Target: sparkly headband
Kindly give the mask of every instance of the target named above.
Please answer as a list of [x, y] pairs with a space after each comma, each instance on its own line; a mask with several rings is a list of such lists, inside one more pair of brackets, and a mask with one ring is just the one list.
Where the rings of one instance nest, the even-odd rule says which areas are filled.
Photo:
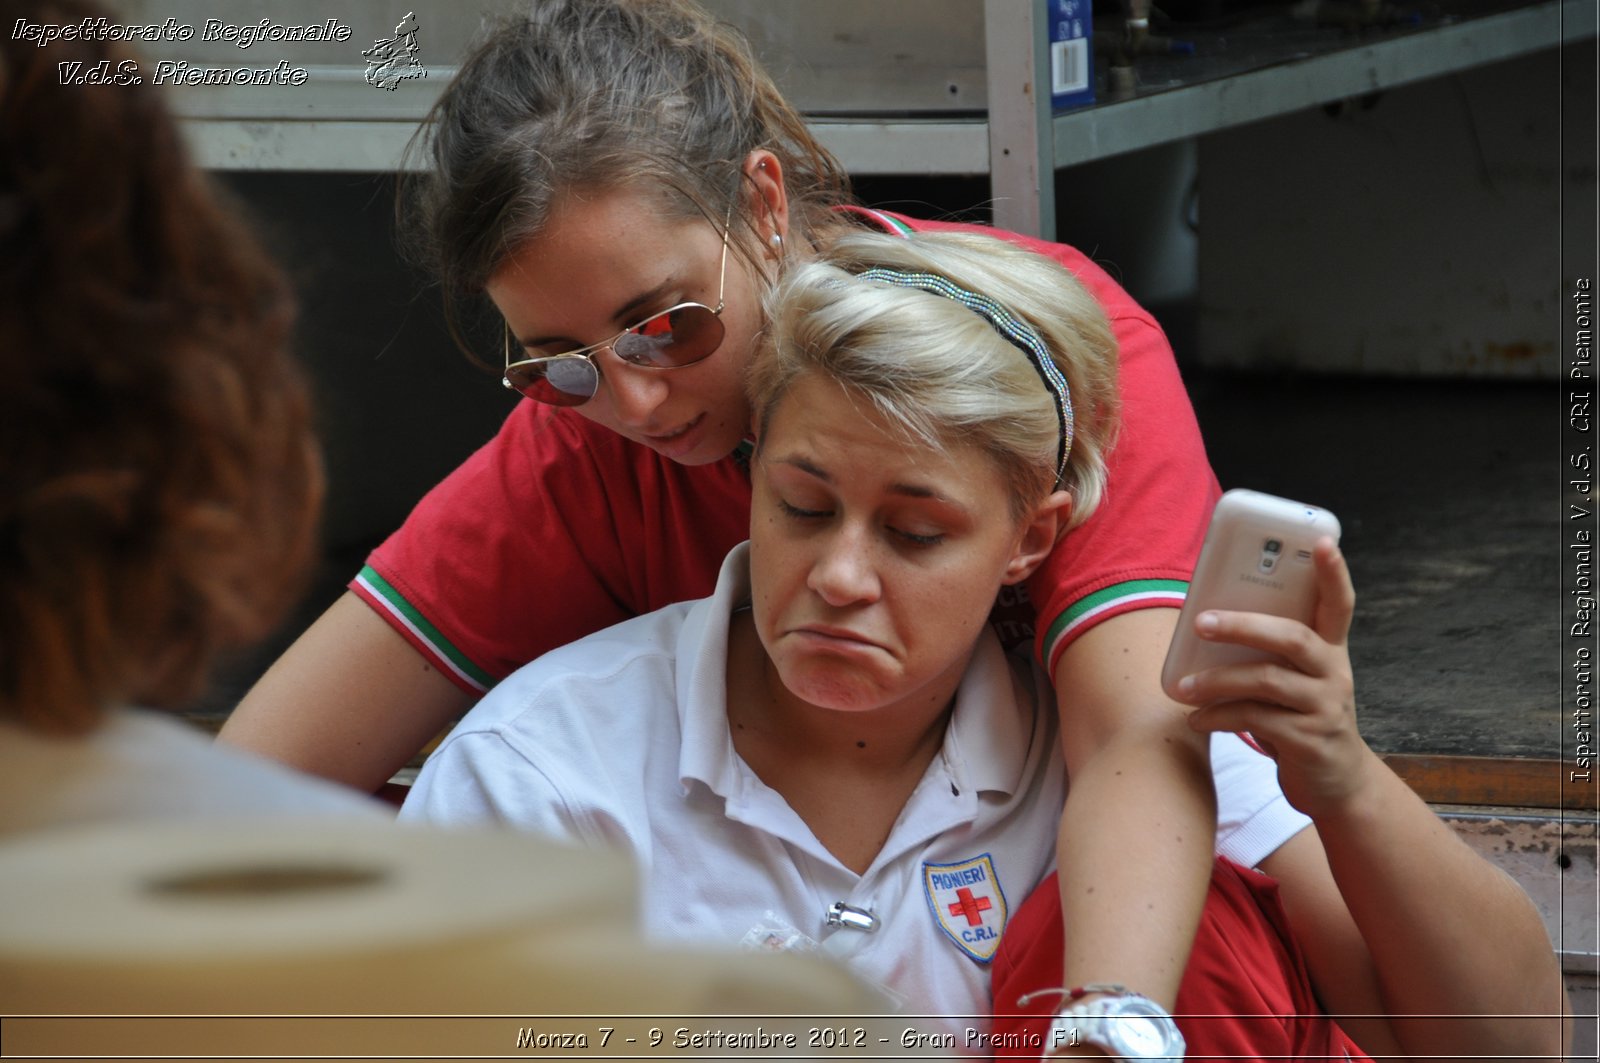
[[904, 288], [918, 289], [953, 300], [982, 316], [1008, 341], [1026, 354], [1055, 401], [1061, 432], [1056, 483], [1059, 488], [1064, 478], [1073, 438], [1074, 418], [1069, 385], [1036, 330], [998, 303], [986, 296], [961, 288], [942, 276], [920, 272], [911, 272], [882, 268], [870, 268], [856, 275], [861, 279], [881, 282]]

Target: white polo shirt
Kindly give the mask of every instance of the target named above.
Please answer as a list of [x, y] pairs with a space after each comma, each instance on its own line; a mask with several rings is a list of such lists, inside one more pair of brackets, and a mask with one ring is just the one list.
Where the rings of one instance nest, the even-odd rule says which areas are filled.
[[[969, 1025], [987, 1029], [988, 967], [1009, 913], [1054, 866], [1054, 843], [1066, 791], [1049, 685], [1035, 669], [1031, 683], [1012, 683], [1012, 664], [986, 628], [960, 686], [945, 740], [866, 873], [858, 876], [829, 853], [787, 803], [754, 774], [733, 749], [726, 716], [726, 657], [730, 615], [749, 599], [746, 545], [726, 558], [713, 597], [635, 618], [548, 654], [505, 679], [472, 710], [427, 762], [400, 813], [401, 818], [448, 822], [500, 821], [554, 836], [626, 849], [641, 867], [644, 928], [654, 937], [714, 944], [775, 943], [792, 934], [811, 940], [899, 998], [908, 1014], [951, 1016], [942, 1026], [959, 1037]], [[1234, 746], [1261, 765], [1227, 771], [1225, 829], [1267, 847], [1244, 854], [1252, 864], [1304, 825], [1277, 790], [1271, 763], [1233, 739]], [[838, 902], [876, 926], [872, 931], [828, 925], [827, 912]], [[1229, 750], [1227, 763], [1249, 764]]]

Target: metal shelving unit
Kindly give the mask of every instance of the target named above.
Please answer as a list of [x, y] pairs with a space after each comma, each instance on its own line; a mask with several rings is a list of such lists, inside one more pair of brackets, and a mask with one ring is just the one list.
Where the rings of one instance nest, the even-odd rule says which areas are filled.
[[[1035, 85], [1047, 82], [1044, 31], [1050, 0], [983, 0], [981, 18], [983, 84], [953, 97], [959, 111], [981, 103], [972, 113], [818, 114], [813, 121], [820, 138], [852, 173], [865, 174], [990, 174], [998, 225], [1016, 232], [1054, 231], [1053, 182], [1043, 177], [1066, 167], [1528, 54], [1596, 34], [1596, 5], [1590, 0], [1549, 0], [1471, 17], [1445, 17], [1420, 27], [1363, 36], [1324, 31], [1312, 47], [1297, 33], [1280, 46], [1255, 44], [1238, 56], [1219, 46], [1182, 65], [1176, 78], [1147, 86], [1130, 96], [1054, 116]], [[391, 171], [400, 165], [405, 144], [454, 69], [440, 66], [401, 93], [374, 93], [357, 66], [309, 65], [310, 89], [189, 90], [174, 98], [198, 157], [208, 167], [226, 170], [333, 171]], [[887, 82], [895, 72], [888, 66], [878, 77]]]
[[1185, 61], [1196, 73], [1191, 80], [1147, 88], [1126, 99], [1108, 101], [1054, 116], [1037, 106], [1032, 80], [1007, 75], [1007, 71], [1043, 69], [1039, 51], [1048, 0], [988, 0], [990, 122], [985, 123], [997, 227], [1040, 235], [1054, 230], [1053, 184], [1037, 175], [1079, 164], [1513, 58], [1596, 35], [1596, 5], [1589, 0], [1549, 0], [1514, 9], [1362, 38], [1331, 31], [1312, 43], [1303, 36], [1248, 48], [1236, 56], [1221, 48], [1212, 60]]

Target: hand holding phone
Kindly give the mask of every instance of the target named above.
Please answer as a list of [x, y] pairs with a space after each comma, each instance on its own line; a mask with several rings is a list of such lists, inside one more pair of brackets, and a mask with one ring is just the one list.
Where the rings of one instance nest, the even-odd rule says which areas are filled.
[[1251, 490], [1236, 489], [1226, 492], [1217, 503], [1162, 672], [1162, 688], [1178, 701], [1177, 683], [1188, 675], [1221, 665], [1276, 659], [1271, 653], [1240, 645], [1202, 640], [1195, 631], [1195, 620], [1202, 612], [1215, 609], [1269, 614], [1289, 618], [1311, 626], [1316, 600], [1316, 578], [1312, 549], [1322, 537], [1340, 538], [1338, 519], [1324, 509]]
[[[1336, 811], [1369, 789], [1385, 769], [1359, 734], [1348, 639], [1356, 599], [1349, 571], [1335, 541], [1318, 546], [1319, 539], [1337, 539], [1338, 523], [1321, 509], [1249, 491], [1220, 502], [1163, 673], [1163, 686], [1174, 699], [1194, 707], [1188, 716], [1189, 727], [1206, 732], [1247, 732], [1278, 765], [1279, 782], [1290, 804], [1316, 819]], [[1215, 609], [1216, 623], [1204, 638], [1195, 631], [1196, 618]], [[1271, 661], [1265, 669], [1248, 662]]]

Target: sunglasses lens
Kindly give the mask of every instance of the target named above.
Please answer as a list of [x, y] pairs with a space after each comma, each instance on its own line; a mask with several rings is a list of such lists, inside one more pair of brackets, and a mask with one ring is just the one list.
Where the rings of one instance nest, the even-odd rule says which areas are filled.
[[526, 397], [542, 403], [558, 406], [578, 406], [589, 400], [596, 393], [599, 378], [597, 370], [585, 357], [542, 359], [518, 363], [507, 368], [505, 378], [509, 385]]
[[[717, 313], [700, 304], [685, 304], [656, 316], [617, 337], [611, 348], [618, 357], [637, 366], [661, 369], [683, 367], [702, 361], [716, 351], [724, 337], [725, 329]], [[579, 406], [597, 393], [601, 373], [590, 357], [557, 355], [530, 359], [509, 365], [505, 371], [505, 384], [532, 400], [555, 406]]]
[[718, 348], [724, 336], [724, 329], [720, 318], [708, 308], [696, 303], [679, 307], [650, 319], [635, 329], [619, 337], [612, 347], [618, 357], [633, 364], [657, 368], [682, 367], [704, 360]]

